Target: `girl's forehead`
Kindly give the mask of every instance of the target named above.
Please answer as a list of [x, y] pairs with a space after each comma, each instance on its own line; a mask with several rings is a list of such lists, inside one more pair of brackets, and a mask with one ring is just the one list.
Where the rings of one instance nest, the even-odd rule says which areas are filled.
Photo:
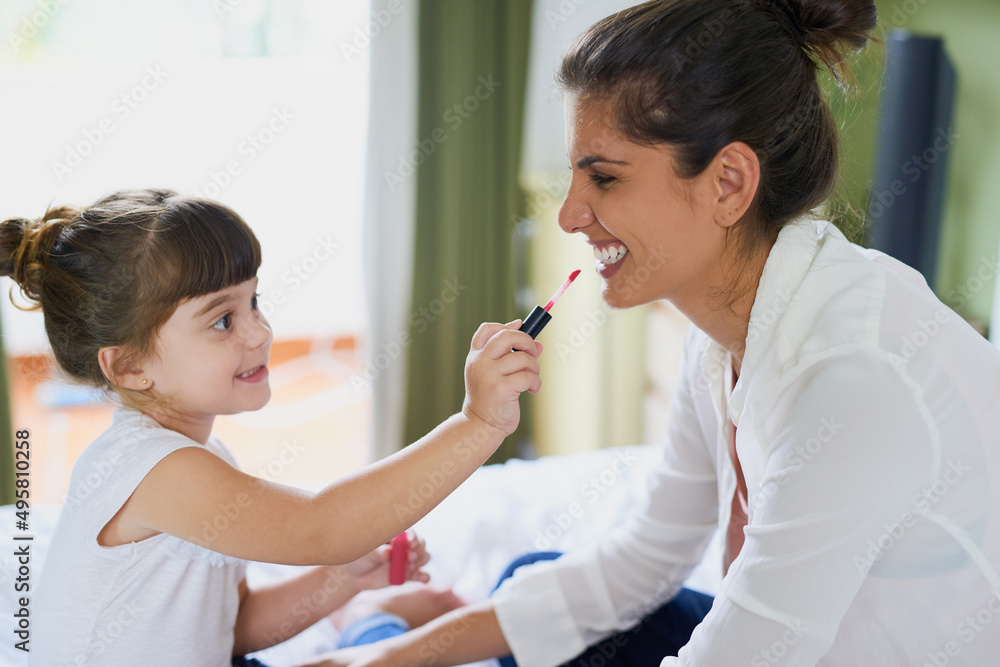
[[259, 278], [255, 277], [243, 282], [225, 287], [220, 290], [190, 298], [178, 304], [175, 314], [179, 312], [192, 317], [196, 318], [206, 314], [215, 308], [226, 303], [238, 301], [248, 294], [252, 294], [256, 289]]

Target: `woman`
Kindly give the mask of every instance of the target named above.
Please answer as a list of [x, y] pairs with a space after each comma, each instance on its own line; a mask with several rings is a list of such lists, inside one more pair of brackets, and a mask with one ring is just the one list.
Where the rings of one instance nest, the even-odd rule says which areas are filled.
[[[917, 272], [885, 255], [850, 244], [835, 227], [806, 216], [831, 193], [838, 167], [836, 128], [815, 80], [820, 65], [844, 77], [842, 48], [862, 48], [877, 20], [871, 0], [656, 0], [606, 18], [581, 37], [561, 64], [573, 181], [559, 215], [560, 226], [602, 251], [603, 299], [619, 309], [667, 298], [692, 320], [662, 459], [651, 473], [648, 500], [621, 530], [589, 549], [521, 569], [487, 601], [452, 612], [414, 632], [335, 658], [333, 664], [455, 664], [511, 653], [520, 665], [648, 664], [663, 657], [662, 665], [988, 665], [1000, 655], [1000, 529], [996, 489], [1000, 480], [1000, 354], [937, 299]], [[725, 531], [724, 580], [709, 612], [686, 594], [677, 595], [717, 527]], [[683, 634], [679, 654], [670, 645]]]

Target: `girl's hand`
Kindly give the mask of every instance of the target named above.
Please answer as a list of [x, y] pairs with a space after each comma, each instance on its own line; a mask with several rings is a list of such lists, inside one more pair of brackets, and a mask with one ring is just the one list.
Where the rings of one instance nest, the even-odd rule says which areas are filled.
[[[360, 559], [344, 566], [349, 574], [353, 577], [360, 590], [365, 590], [384, 587], [389, 585], [389, 566], [391, 549], [388, 545], [384, 545]], [[421, 569], [430, 559], [424, 540], [410, 532], [409, 537], [407, 580], [422, 582], [426, 583], [430, 578], [428, 574]]]
[[503, 432], [504, 436], [513, 432], [519, 423], [520, 412], [518, 399], [522, 392], [528, 391], [534, 394], [540, 390], [541, 382], [537, 357], [541, 354], [542, 346], [525, 333], [518, 331], [522, 321], [517, 320], [505, 325], [493, 323], [482, 324], [474, 335], [465, 368], [466, 396], [462, 411], [469, 419], [484, 423]]

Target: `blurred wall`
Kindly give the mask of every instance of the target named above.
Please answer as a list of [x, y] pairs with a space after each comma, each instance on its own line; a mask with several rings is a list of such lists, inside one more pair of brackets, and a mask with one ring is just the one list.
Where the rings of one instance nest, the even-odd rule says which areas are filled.
[[[1000, 241], [1000, 146], [1000, 78], [997, 74], [997, 64], [1000, 60], [1000, 2], [993, 0], [877, 0], [882, 35], [893, 29], [905, 29], [920, 35], [942, 36], [957, 71], [957, 91], [953, 121], [956, 140], [949, 156], [949, 171], [936, 284], [932, 286], [943, 301], [982, 328], [988, 322], [998, 268]], [[833, 94], [830, 99], [841, 125], [844, 159], [841, 187], [842, 198], [858, 211], [864, 211], [871, 183], [878, 117], [878, 106], [885, 52], [883, 48], [874, 43], [856, 66], [860, 88], [854, 97]]]

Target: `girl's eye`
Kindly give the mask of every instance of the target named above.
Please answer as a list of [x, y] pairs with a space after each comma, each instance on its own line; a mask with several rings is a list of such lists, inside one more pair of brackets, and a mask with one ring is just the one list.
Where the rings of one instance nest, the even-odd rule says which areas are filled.
[[216, 329], [221, 331], [230, 329], [232, 322], [232, 315], [233, 314], [229, 313], [220, 318], [211, 328]]
[[259, 293], [256, 293], [252, 296], [251, 301], [251, 309], [253, 310], [257, 310], [258, 308], [258, 301]]
[[598, 173], [592, 173], [589, 178], [597, 185], [602, 188], [606, 187], [615, 180], [615, 178], [602, 175]]

